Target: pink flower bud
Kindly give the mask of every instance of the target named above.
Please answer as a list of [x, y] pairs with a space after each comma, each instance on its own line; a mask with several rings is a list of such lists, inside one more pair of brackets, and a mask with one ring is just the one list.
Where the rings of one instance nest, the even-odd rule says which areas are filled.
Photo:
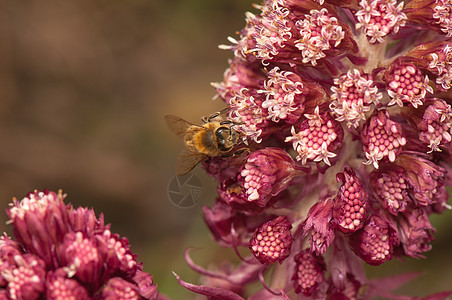
[[255, 204], [261, 207], [265, 207], [272, 196], [275, 196], [288, 186], [295, 175], [295, 163], [291, 157], [283, 149], [277, 148], [265, 148], [253, 152], [248, 158], [240, 173], [240, 182], [247, 197], [247, 201]]
[[71, 299], [90, 300], [91, 298], [88, 292], [77, 280], [68, 278], [66, 273], [63, 269], [59, 269], [55, 272], [48, 272], [46, 280], [46, 299]]
[[324, 261], [322, 256], [317, 256], [315, 255], [307, 249], [302, 251], [295, 256], [296, 267], [295, 272], [292, 278], [294, 281], [294, 287], [297, 294], [301, 292], [304, 296], [309, 297], [317, 290], [319, 286], [325, 279], [324, 279], [326, 268]]
[[435, 230], [428, 219], [427, 213], [422, 207], [417, 209], [409, 209], [397, 219], [397, 230], [398, 230], [403, 250], [406, 255], [411, 257], [420, 258], [425, 257], [421, 254], [430, 250], [431, 250], [431, 243], [433, 240], [433, 234]]
[[407, 143], [401, 125], [389, 119], [389, 114], [385, 109], [380, 111], [376, 111], [374, 115], [370, 118], [367, 125], [363, 129], [361, 136], [361, 140], [363, 144], [363, 149], [368, 160], [365, 164], [373, 164], [376, 169], [378, 169], [379, 165], [378, 161], [385, 159], [389, 160], [390, 162], [394, 162], [398, 154], [402, 151], [402, 147]]
[[249, 248], [254, 255], [262, 264], [267, 263], [271, 264], [277, 261], [281, 263], [289, 256], [293, 239], [290, 230], [292, 226], [289, 220], [285, 216], [281, 216], [273, 220], [265, 223], [257, 229], [250, 241]]
[[362, 184], [360, 180], [352, 169], [346, 167], [343, 173], [337, 173], [337, 181], [342, 181], [342, 185], [334, 201], [333, 212], [333, 218], [336, 225], [337, 229], [345, 233], [354, 232], [363, 226], [364, 223], [367, 218], [368, 200], [368, 194], [365, 188]]
[[303, 236], [309, 235], [309, 239], [311, 247], [311, 252], [315, 253], [318, 255], [324, 254], [329, 246], [330, 246], [334, 238], [334, 227], [332, 222], [333, 210], [333, 200], [329, 197], [325, 197], [310, 208], [308, 215], [306, 219], [303, 224]]
[[394, 229], [386, 219], [376, 215], [371, 216], [362, 229], [351, 235], [350, 244], [355, 253], [368, 264], [376, 266], [381, 264], [386, 261], [391, 260], [394, 247], [398, 245], [399, 240]]
[[377, 171], [373, 171], [370, 175], [371, 180], [370, 180], [372, 188], [383, 207], [391, 213], [396, 215], [400, 212], [404, 212], [407, 208], [413, 202], [409, 194], [411, 187], [404, 169], [394, 165], [384, 167]]

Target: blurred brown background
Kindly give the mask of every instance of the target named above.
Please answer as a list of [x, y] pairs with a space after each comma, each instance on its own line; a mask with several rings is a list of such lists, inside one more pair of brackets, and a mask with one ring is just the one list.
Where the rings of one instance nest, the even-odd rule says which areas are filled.
[[[204, 266], [213, 259], [219, 261], [228, 251], [221, 250], [210, 241], [201, 217], [201, 206], [211, 204], [215, 197], [215, 183], [197, 170], [193, 171], [202, 180], [204, 195], [199, 205], [190, 209], [180, 209], [171, 204], [167, 196], [167, 186], [174, 173], [175, 159], [183, 144], [166, 127], [162, 117], [166, 114], [177, 114], [192, 122], [223, 107], [220, 101], [211, 101], [214, 91], [209, 82], [221, 80], [231, 53], [217, 48], [218, 44], [227, 43], [226, 37], [244, 26], [244, 12], [251, 9], [251, 0], [146, 0], [14, 1], [0, 1], [0, 206], [5, 208], [13, 196], [21, 198], [34, 189], [64, 190], [73, 204], [93, 207], [97, 213], [104, 212], [106, 221], [113, 224], [112, 230], [128, 237], [146, 270], [153, 274], [161, 292], [176, 299], [191, 298], [192, 294], [179, 287], [170, 271], [174, 270], [185, 279], [195, 281], [199, 278], [185, 266], [182, 253], [187, 246], [205, 247], [193, 256]], [[391, 274], [406, 269], [425, 270], [428, 274], [406, 289], [413, 295], [451, 288], [452, 267], [446, 255], [452, 250], [450, 243], [451, 212], [435, 219], [439, 232], [428, 262], [409, 260], [410, 264], [392, 264], [382, 270]], [[0, 229], [8, 231], [5, 214], [0, 213]]]

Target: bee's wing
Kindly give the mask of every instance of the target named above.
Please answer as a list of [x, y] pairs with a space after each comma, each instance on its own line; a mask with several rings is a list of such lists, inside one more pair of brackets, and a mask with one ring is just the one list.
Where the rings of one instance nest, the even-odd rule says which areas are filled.
[[183, 137], [185, 134], [188, 128], [193, 125], [198, 126], [189, 122], [188, 122], [181, 118], [177, 116], [171, 115], [167, 115], [164, 117], [166, 121], [169, 128], [177, 135]]
[[191, 152], [186, 149], [184, 149], [180, 154], [177, 159], [176, 164], [176, 171], [177, 175], [183, 175], [189, 172], [201, 161], [207, 157], [207, 155], [200, 153], [195, 153]]

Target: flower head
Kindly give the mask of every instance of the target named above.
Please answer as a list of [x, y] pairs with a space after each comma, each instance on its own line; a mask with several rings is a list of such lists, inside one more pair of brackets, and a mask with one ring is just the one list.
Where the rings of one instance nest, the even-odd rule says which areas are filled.
[[407, 175], [408, 181], [411, 186], [411, 194], [417, 206], [430, 206], [438, 203], [440, 206], [444, 206], [447, 200], [447, 194], [444, 189], [445, 189], [444, 184], [445, 170], [437, 165], [421, 156], [405, 154], [398, 159], [397, 165], [403, 167]]
[[397, 61], [397, 62], [388, 69], [386, 77], [388, 88], [387, 92], [392, 99], [388, 104], [390, 106], [395, 104], [402, 106], [405, 104], [410, 104], [416, 108], [424, 103], [427, 92], [433, 93], [433, 89], [429, 85], [429, 79], [427, 75], [423, 77], [420, 69], [415, 66], [411, 63], [404, 64]]
[[[66, 234], [61, 248], [62, 250], [60, 254], [62, 258], [63, 263], [72, 273], [77, 274], [77, 279], [86, 284], [96, 283], [101, 274], [103, 261], [98, 249], [92, 240], [84, 236], [82, 232], [71, 232]], [[93, 286], [94, 291], [99, 286]]]
[[299, 32], [301, 38], [295, 41], [295, 45], [301, 52], [303, 58], [302, 63], [311, 63], [313, 66], [317, 65], [317, 60], [324, 58], [326, 56], [325, 51], [339, 46], [345, 34], [336, 17], [331, 16], [326, 8], [322, 8], [321, 10], [311, 10], [309, 14], [305, 15], [305, 17], [295, 23], [296, 28]]
[[334, 80], [334, 86], [331, 87], [332, 94], [330, 108], [336, 117], [336, 121], [346, 121], [348, 127], [352, 127], [357, 128], [366, 118], [366, 112], [370, 111], [370, 104], [378, 104], [383, 95], [379, 92], [371, 76], [357, 69], [347, 71], [347, 74], [342, 75]]
[[429, 251], [431, 248], [431, 243], [433, 240], [433, 235], [434, 229], [429, 220], [428, 221], [428, 216], [424, 208], [419, 208], [417, 209], [410, 209], [403, 213], [401, 217], [397, 219], [397, 229], [401, 238], [400, 242], [404, 252], [408, 256], [418, 258], [423, 257], [422, 253]]
[[402, 168], [395, 166], [391, 166], [391, 168], [376, 170], [370, 174], [372, 187], [375, 193], [377, 198], [385, 209], [396, 216], [400, 212], [406, 211], [409, 205], [412, 204], [412, 200], [409, 195], [411, 188], [406, 174]]
[[45, 290], [45, 281], [46, 267], [44, 261], [35, 255], [33, 254], [14, 255], [14, 263], [8, 266], [10, 267], [2, 270], [2, 274], [7, 284], [3, 287], [7, 292], [10, 299], [37, 299]]
[[440, 99], [436, 99], [428, 102], [428, 106], [423, 113], [422, 120], [417, 123], [417, 127], [420, 132], [419, 135], [419, 140], [426, 144], [430, 150], [429, 152], [438, 151], [439, 153], [443, 149], [447, 149], [452, 141], [452, 109], [451, 105]]
[[103, 299], [113, 300], [114, 299], [139, 299], [141, 298], [139, 290], [137, 286], [119, 277], [114, 277], [109, 280], [102, 289], [101, 294]]
[[342, 139], [343, 133], [342, 127], [327, 113], [320, 114], [318, 105], [315, 109], [313, 114], [305, 114], [306, 120], [300, 124], [298, 133], [293, 126], [291, 131], [292, 136], [287, 137], [284, 141], [292, 143], [294, 150], [298, 152], [297, 160], [301, 160], [304, 165], [307, 161], [322, 162], [327, 165], [331, 165], [330, 158], [334, 158], [337, 155], [334, 151], [338, 149]]
[[416, 47], [407, 53], [407, 57], [416, 59], [412, 62], [418, 66], [429, 71], [433, 76], [435, 78], [436, 88], [442, 90], [447, 90], [451, 87], [452, 75], [452, 47], [449, 41], [431, 41]]
[[68, 278], [66, 273], [63, 269], [59, 269], [55, 272], [51, 271], [48, 272], [46, 280], [46, 299], [64, 299], [77, 300], [75, 299], [87, 300], [91, 299], [91, 298], [87, 290], [77, 280]]
[[370, 43], [379, 43], [384, 41], [384, 37], [390, 34], [394, 34], [398, 32], [400, 27], [404, 26], [407, 18], [404, 12], [402, 12], [403, 6], [403, 2], [397, 4], [397, 0], [361, 0], [359, 4], [360, 10], [355, 15], [358, 21], [356, 25], [356, 29], [361, 29], [365, 35], [369, 38]]
[[67, 208], [63, 202], [64, 196], [60, 193], [35, 191], [20, 201], [16, 200], [10, 204], [10, 208], [7, 210], [7, 214], [14, 226], [14, 233], [17, 240], [22, 244], [26, 251], [37, 255], [44, 260], [48, 267], [55, 267], [58, 263], [55, 244], [61, 243], [65, 234], [69, 229]]
[[0, 241], [0, 291], [5, 291], [8, 299], [40, 299], [45, 296], [49, 299], [111, 299], [157, 299], [158, 293], [152, 282], [152, 276], [142, 271], [142, 267], [137, 263], [135, 255], [131, 252], [127, 239], [111, 233], [108, 225], [104, 225], [102, 216], [97, 220], [92, 209], [82, 208], [74, 209], [70, 204], [66, 205], [62, 202], [65, 196], [61, 193], [35, 191], [20, 201], [15, 200], [7, 211], [13, 225], [17, 242], [4, 235]]
[[418, 23], [448, 37], [452, 36], [452, 31], [451, 24], [452, 16], [451, 14], [452, 4], [450, 0], [443, 0], [425, 1], [413, 0], [408, 2], [406, 8], [406, 13], [410, 21]]
[[[287, 123], [292, 124], [296, 123], [299, 119], [304, 110], [307, 103], [305, 103], [312, 93], [308, 87], [307, 83], [300, 78], [300, 76], [295, 73], [288, 71], [281, 71], [277, 66], [268, 72], [268, 79], [264, 84], [264, 89], [260, 91], [262, 93], [266, 95], [266, 100], [262, 103], [262, 107], [268, 110], [268, 118], [274, 122], [278, 122], [284, 119]], [[309, 86], [310, 89], [313, 84], [311, 83]]]

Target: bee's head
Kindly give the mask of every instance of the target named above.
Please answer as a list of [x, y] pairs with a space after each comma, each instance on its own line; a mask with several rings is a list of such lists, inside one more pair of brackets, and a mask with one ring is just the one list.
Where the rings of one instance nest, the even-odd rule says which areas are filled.
[[218, 147], [221, 151], [226, 152], [231, 150], [237, 143], [239, 136], [238, 132], [230, 127], [228, 126], [220, 126], [220, 127], [216, 129], [215, 134]]

